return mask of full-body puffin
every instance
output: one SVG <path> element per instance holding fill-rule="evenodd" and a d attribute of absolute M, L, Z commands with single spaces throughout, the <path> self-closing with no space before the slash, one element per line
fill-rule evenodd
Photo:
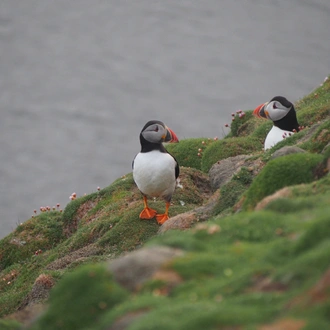
<path fill-rule="evenodd" d="M 132 163 L 133 175 L 134 180 L 138 188 L 142 192 L 144 203 L 144 208 L 140 214 L 140 219 L 151 219 L 155 217 L 159 224 L 163 224 L 168 218 L 168 211 L 170 206 L 170 202 L 176 186 L 176 181 L 179 175 L 179 166 L 176 160 L 165 148 L 162 143 L 165 142 L 179 142 L 175 133 L 162 122 L 157 120 L 153 120 L 146 123 L 140 134 L 141 151 L 135 157 Z M 166 203 L 166 209 L 164 214 L 159 214 L 154 210 L 148 207 L 147 197 L 162 197 Z"/>
<path fill-rule="evenodd" d="M 270 148 L 290 135 L 294 132 L 299 132 L 299 126 L 296 115 L 296 112 L 293 104 L 286 99 L 285 97 L 281 96 L 276 96 L 271 100 L 258 106 L 253 112 L 254 116 L 265 118 L 273 121 L 273 127 L 269 132 L 265 140 L 264 145 L 265 150 Z"/>

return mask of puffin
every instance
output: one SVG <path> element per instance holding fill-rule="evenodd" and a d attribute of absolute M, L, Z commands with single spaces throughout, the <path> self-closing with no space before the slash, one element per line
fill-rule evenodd
<path fill-rule="evenodd" d="M 140 137 L 141 150 L 134 158 L 132 162 L 133 178 L 139 190 L 143 196 L 144 207 L 142 211 L 139 215 L 140 219 L 151 219 L 156 218 L 158 224 L 162 224 L 169 219 L 168 213 L 172 196 L 175 190 L 179 173 L 179 165 L 176 159 L 163 147 L 163 142 L 174 143 L 179 142 L 177 135 L 161 121 L 157 120 L 151 120 L 146 123 L 140 133 Z M 153 209 L 148 206 L 148 197 L 159 197 L 165 200 L 166 204 L 165 213 L 159 214 Z"/>
<path fill-rule="evenodd" d="M 282 96 L 275 96 L 268 102 L 262 104 L 257 107 L 253 112 L 256 117 L 270 119 L 273 123 L 273 127 L 269 132 L 265 140 L 264 145 L 264 151 L 272 147 L 285 138 L 289 136 L 295 132 L 299 132 L 299 126 L 296 115 L 296 112 L 293 104 L 284 97 Z"/>

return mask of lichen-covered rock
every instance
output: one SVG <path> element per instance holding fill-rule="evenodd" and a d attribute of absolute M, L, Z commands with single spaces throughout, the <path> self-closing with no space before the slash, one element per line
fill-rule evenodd
<path fill-rule="evenodd" d="M 214 164 L 211 168 L 209 172 L 210 181 L 212 189 L 215 190 L 227 183 L 232 179 L 233 175 L 238 173 L 243 166 L 249 169 L 249 171 L 255 175 L 258 173 L 264 164 L 260 159 L 251 159 L 251 155 L 237 155 L 239 156 L 230 157 L 219 161 Z"/>

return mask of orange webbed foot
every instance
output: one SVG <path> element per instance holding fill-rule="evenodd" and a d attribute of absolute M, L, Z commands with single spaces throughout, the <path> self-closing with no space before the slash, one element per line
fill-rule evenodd
<path fill-rule="evenodd" d="M 147 207 L 145 208 L 144 208 L 140 214 L 140 219 L 147 219 L 145 220 L 153 219 L 156 215 L 157 212 L 154 210 L 148 207 Z"/>
<path fill-rule="evenodd" d="M 169 218 L 167 214 L 157 214 L 156 217 L 156 221 L 157 219 L 158 224 L 160 224 L 160 225 L 167 221 Z"/>

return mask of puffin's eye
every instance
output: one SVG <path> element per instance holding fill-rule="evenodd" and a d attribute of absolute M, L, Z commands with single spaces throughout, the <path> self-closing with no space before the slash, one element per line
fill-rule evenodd
<path fill-rule="evenodd" d="M 275 101 L 273 104 L 273 109 L 277 109 L 278 107 L 277 108 Z"/>
<path fill-rule="evenodd" d="M 156 132 L 158 132 L 159 129 L 158 126 L 156 126 L 155 131 Z"/>

